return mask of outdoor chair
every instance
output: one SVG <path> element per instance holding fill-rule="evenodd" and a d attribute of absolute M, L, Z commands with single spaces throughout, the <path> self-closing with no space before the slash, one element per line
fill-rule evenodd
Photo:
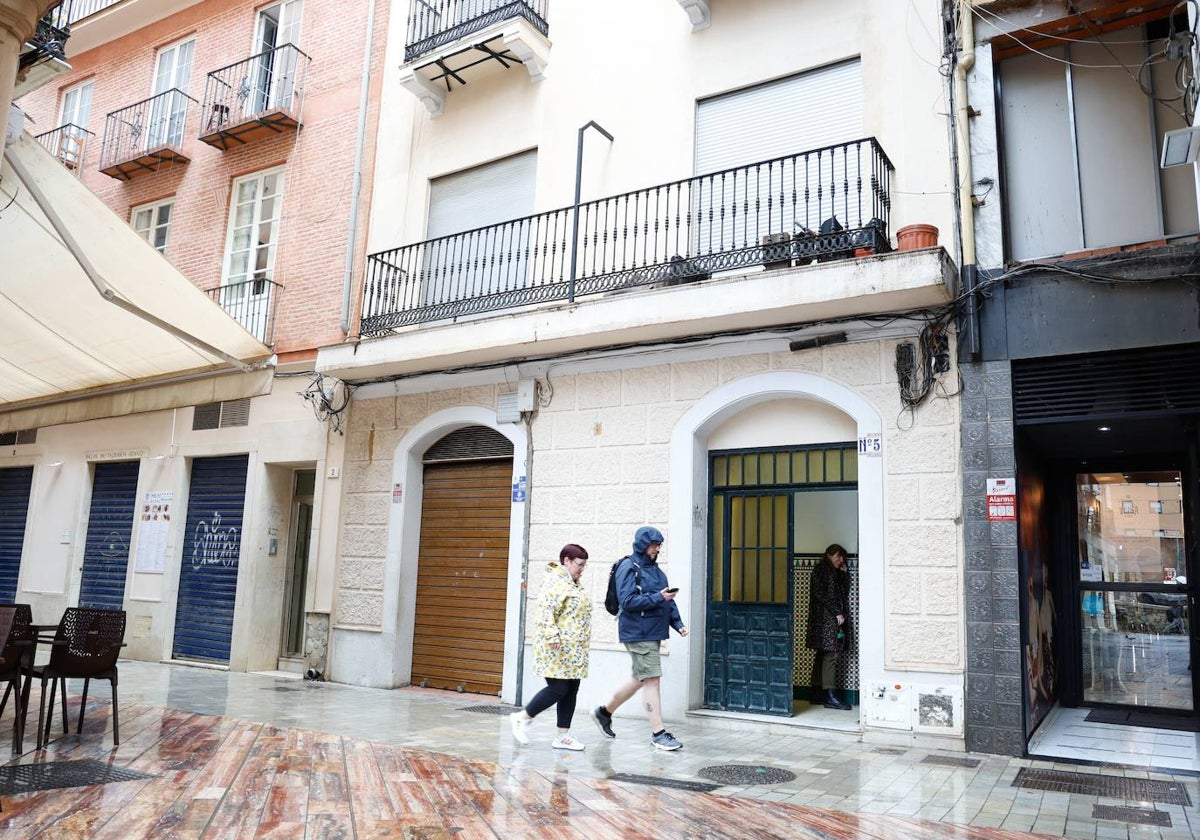
<path fill-rule="evenodd" d="M 0 654 L 0 681 L 7 683 L 0 705 L 1 716 L 11 694 L 14 698 L 14 731 L 13 754 L 21 753 L 27 710 L 28 692 L 22 692 L 21 679 L 32 666 L 36 648 L 35 632 L 32 623 L 32 610 L 30 604 L 0 604 L 0 611 L 11 609 L 13 614 L 10 632 Z"/>
<path fill-rule="evenodd" d="M 31 669 L 30 674 L 41 681 L 42 690 L 39 712 L 37 749 L 42 749 L 48 741 L 51 720 L 46 718 L 46 685 L 50 683 L 50 715 L 52 719 L 56 690 L 61 682 L 63 694 L 63 733 L 68 731 L 65 697 L 67 678 L 84 679 L 77 732 L 81 734 L 89 686 L 92 679 L 107 679 L 111 686 L 114 747 L 119 744 L 118 675 L 117 660 L 122 647 L 127 615 L 124 610 L 68 608 L 57 627 L 48 663 Z"/>

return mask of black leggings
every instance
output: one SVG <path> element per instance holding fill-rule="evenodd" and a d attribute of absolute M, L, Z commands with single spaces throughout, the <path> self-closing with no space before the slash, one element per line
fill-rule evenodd
<path fill-rule="evenodd" d="M 570 729 L 576 706 L 577 696 L 581 681 L 580 679 L 561 679 L 546 677 L 547 686 L 539 691 L 526 706 L 525 711 L 532 718 L 553 705 L 557 705 L 557 725 L 559 729 Z"/>

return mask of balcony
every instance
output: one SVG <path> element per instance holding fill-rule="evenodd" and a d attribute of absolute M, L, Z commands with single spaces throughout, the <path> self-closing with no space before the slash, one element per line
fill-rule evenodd
<path fill-rule="evenodd" d="M 70 24 L 79 17 L 73 11 L 73 0 L 65 0 L 49 10 L 38 20 L 34 34 L 25 43 L 19 53 L 17 78 L 13 98 L 17 99 L 70 70 L 65 54 L 66 43 L 70 34 Z"/>
<path fill-rule="evenodd" d="M 361 335 L 378 336 L 415 324 L 629 291 L 636 288 L 703 283 L 719 272 L 798 267 L 853 257 L 858 249 L 877 253 L 889 250 L 890 177 L 894 167 L 876 140 L 867 138 L 644 189 L 370 255 L 364 289 Z"/>
<path fill-rule="evenodd" d="M 190 107 L 196 100 L 177 89 L 172 89 L 107 115 L 101 151 L 100 170 L 111 177 L 125 181 L 175 165 L 189 163 L 190 159 L 181 151 Z"/>
<path fill-rule="evenodd" d="M 74 172 L 78 178 L 85 161 L 86 149 L 90 137 L 95 137 L 93 133 L 77 125 L 68 123 L 46 132 L 36 135 L 34 139 L 45 148 L 66 168 Z"/>
<path fill-rule="evenodd" d="M 311 58 L 289 43 L 209 73 L 200 112 L 203 125 L 200 137 L 202 141 L 223 151 L 262 139 L 296 132 L 301 125 L 301 114 L 306 74 Z"/>
<path fill-rule="evenodd" d="M 400 84 L 421 100 L 432 115 L 440 115 L 444 110 L 446 96 L 456 85 L 463 86 L 488 74 L 523 64 L 532 80 L 541 80 L 549 55 L 547 12 L 548 0 L 413 0 L 410 9 L 404 64 L 401 69 Z"/>
<path fill-rule="evenodd" d="M 261 342 L 269 346 L 273 345 L 273 332 L 277 302 L 283 286 L 273 281 L 264 279 L 256 279 L 244 282 L 225 285 L 208 290 L 209 296 L 252 335 Z"/>

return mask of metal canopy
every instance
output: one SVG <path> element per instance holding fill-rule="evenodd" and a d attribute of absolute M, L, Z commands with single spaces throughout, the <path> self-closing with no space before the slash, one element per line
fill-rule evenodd
<path fill-rule="evenodd" d="M 27 133 L 6 148 L 0 176 L 0 426 L 8 412 L 91 398 L 94 408 L 81 414 L 49 412 L 61 421 L 130 413 L 164 406 L 173 400 L 160 396 L 138 408 L 136 400 L 109 400 L 97 410 L 95 396 L 158 386 L 166 382 L 267 367 L 273 354 L 166 260 L 63 167 Z M 263 393 L 263 376 L 242 376 L 243 385 L 223 388 L 223 398 L 234 398 L 236 390 Z M 26 423 L 39 415 L 28 410 L 19 412 Z"/>

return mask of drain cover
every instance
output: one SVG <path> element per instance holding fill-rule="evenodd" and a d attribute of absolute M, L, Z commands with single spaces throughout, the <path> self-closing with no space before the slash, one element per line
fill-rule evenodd
<path fill-rule="evenodd" d="M 695 792 L 709 793 L 717 790 L 721 785 L 711 783 L 635 774 L 623 773 L 615 773 L 608 777 L 611 781 L 623 782 Z"/>
<path fill-rule="evenodd" d="M 1172 821 L 1169 813 L 1152 809 L 1146 809 L 1123 806 L 1117 806 L 1093 804 L 1092 817 L 1096 819 L 1114 820 L 1131 824 L 1148 825 L 1163 827 L 1172 827 Z"/>
<path fill-rule="evenodd" d="M 455 711 L 463 711 L 476 713 L 497 715 L 508 714 L 518 711 L 521 707 L 504 704 L 484 704 L 465 707 L 459 707 Z"/>
<path fill-rule="evenodd" d="M 9 795 L 45 790 L 96 785 L 153 778 L 153 775 L 114 766 L 100 761 L 90 760 L 75 760 L 0 767 L 0 794 Z"/>
<path fill-rule="evenodd" d="M 796 778 L 795 774 L 787 770 L 759 765 L 735 765 L 719 765 L 702 768 L 699 772 L 700 776 L 720 783 L 724 785 L 741 785 L 774 784 L 792 781 Z"/>
<path fill-rule="evenodd" d="M 1192 805 L 1186 786 L 1179 783 L 1155 780 L 1062 771 L 1021 768 L 1012 783 L 1013 787 L 1089 795 L 1145 802 L 1157 802 L 1187 806 Z"/>
<path fill-rule="evenodd" d="M 920 761 L 921 763 L 928 764 L 968 768 L 978 767 L 982 760 L 949 756 L 928 755 Z"/>

